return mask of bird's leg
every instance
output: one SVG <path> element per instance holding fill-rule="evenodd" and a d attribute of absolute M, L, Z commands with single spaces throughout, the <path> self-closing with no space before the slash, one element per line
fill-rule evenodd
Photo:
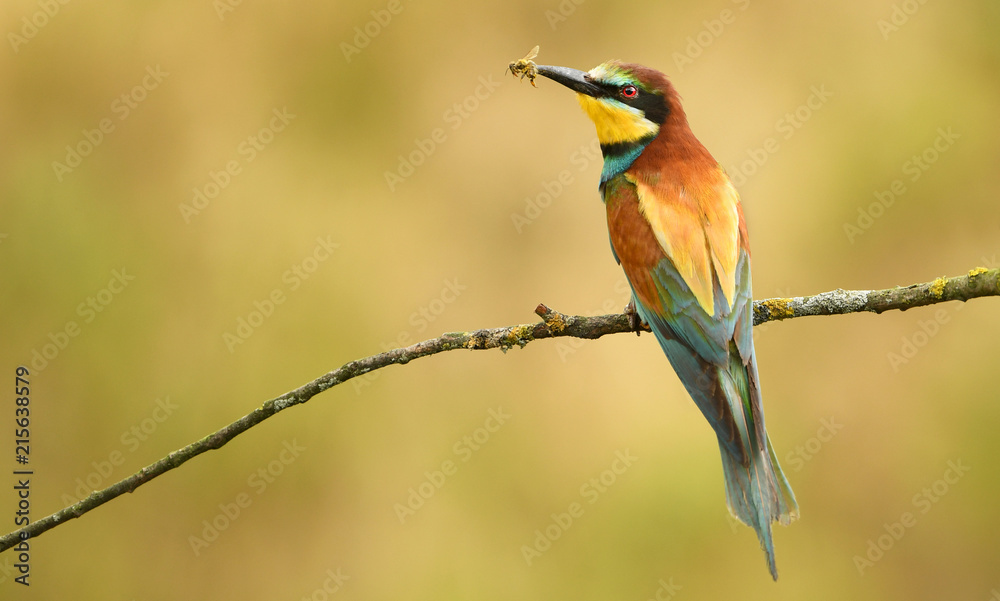
<path fill-rule="evenodd" d="M 634 298 L 629 301 L 623 311 L 627 316 L 631 329 L 635 331 L 636 335 L 639 336 L 644 327 L 648 327 L 640 318 L 637 311 Z"/>

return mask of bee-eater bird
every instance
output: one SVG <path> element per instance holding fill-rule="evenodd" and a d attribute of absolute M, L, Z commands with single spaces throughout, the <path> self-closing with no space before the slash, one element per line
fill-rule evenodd
<path fill-rule="evenodd" d="M 645 66 L 609 61 L 587 72 L 561 67 L 532 65 L 538 73 L 575 91 L 583 110 L 595 124 L 604 159 L 599 188 L 606 208 L 612 253 L 625 272 L 632 289 L 631 309 L 648 324 L 684 386 L 715 431 L 721 452 L 728 506 L 732 514 L 756 531 L 773 579 L 777 579 L 771 528 L 773 520 L 786 525 L 799 516 L 795 497 L 782 471 L 766 433 L 759 378 L 752 337 L 751 261 L 747 231 L 737 191 L 720 165 L 692 133 L 677 93 L 664 74 Z"/>

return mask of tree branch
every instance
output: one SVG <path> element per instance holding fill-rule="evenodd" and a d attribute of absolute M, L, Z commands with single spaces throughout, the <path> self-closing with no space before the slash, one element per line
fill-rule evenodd
<path fill-rule="evenodd" d="M 543 320 L 537 323 L 457 333 L 448 333 L 436 338 L 350 362 L 301 387 L 268 401 L 247 415 L 212 434 L 174 452 L 103 490 L 97 491 L 76 503 L 0 538 L 0 552 L 10 549 L 22 540 L 36 537 L 60 524 L 84 514 L 127 492 L 133 492 L 136 488 L 209 450 L 219 448 L 259 423 L 292 406 L 304 403 L 323 391 L 361 375 L 394 364 L 405 364 L 415 359 L 457 349 L 484 350 L 498 348 L 504 351 L 515 346 L 523 347 L 533 340 L 560 337 L 595 339 L 611 333 L 633 332 L 626 313 L 590 317 L 565 315 L 540 304 L 535 311 Z M 1000 296 L 1000 269 L 990 270 L 980 267 L 963 276 L 952 278 L 941 277 L 931 282 L 875 291 L 853 291 L 837 290 L 812 296 L 768 299 L 754 302 L 754 326 L 771 321 L 815 315 L 828 315 L 864 312 L 881 313 L 888 310 L 903 310 L 953 300 L 965 301 L 982 296 Z"/>

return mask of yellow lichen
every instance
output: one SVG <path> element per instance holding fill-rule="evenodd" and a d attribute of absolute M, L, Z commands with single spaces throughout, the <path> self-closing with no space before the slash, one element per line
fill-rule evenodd
<path fill-rule="evenodd" d="M 973 269 L 968 272 L 968 277 L 973 278 L 989 271 L 986 267 L 978 267 Z"/>
<path fill-rule="evenodd" d="M 552 333 L 559 333 L 566 329 L 567 325 L 568 325 L 562 315 L 558 313 L 554 313 L 544 321 L 546 325 Z"/>
<path fill-rule="evenodd" d="M 532 340 L 532 335 L 533 325 L 519 325 L 511 328 L 509 333 L 504 338 L 501 344 L 501 348 L 510 348 L 516 344 L 522 347 Z"/>
<path fill-rule="evenodd" d="M 936 278 L 929 288 L 929 291 L 932 297 L 939 300 L 943 298 L 946 282 L 947 284 L 947 278 L 943 276 L 942 277 Z"/>
<path fill-rule="evenodd" d="M 761 305 L 766 308 L 772 319 L 782 319 L 792 317 L 794 316 L 794 312 L 791 307 L 791 303 L 789 299 L 784 299 L 779 298 L 775 299 L 769 299 L 761 301 Z"/>

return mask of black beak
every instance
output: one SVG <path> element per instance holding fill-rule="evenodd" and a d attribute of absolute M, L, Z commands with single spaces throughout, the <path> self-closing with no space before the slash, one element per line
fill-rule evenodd
<path fill-rule="evenodd" d="M 589 75 L 585 72 L 578 70 L 564 67 L 543 65 L 537 65 L 537 73 L 553 80 L 579 93 L 594 97 L 599 97 L 606 94 L 605 90 L 591 81 Z"/>

